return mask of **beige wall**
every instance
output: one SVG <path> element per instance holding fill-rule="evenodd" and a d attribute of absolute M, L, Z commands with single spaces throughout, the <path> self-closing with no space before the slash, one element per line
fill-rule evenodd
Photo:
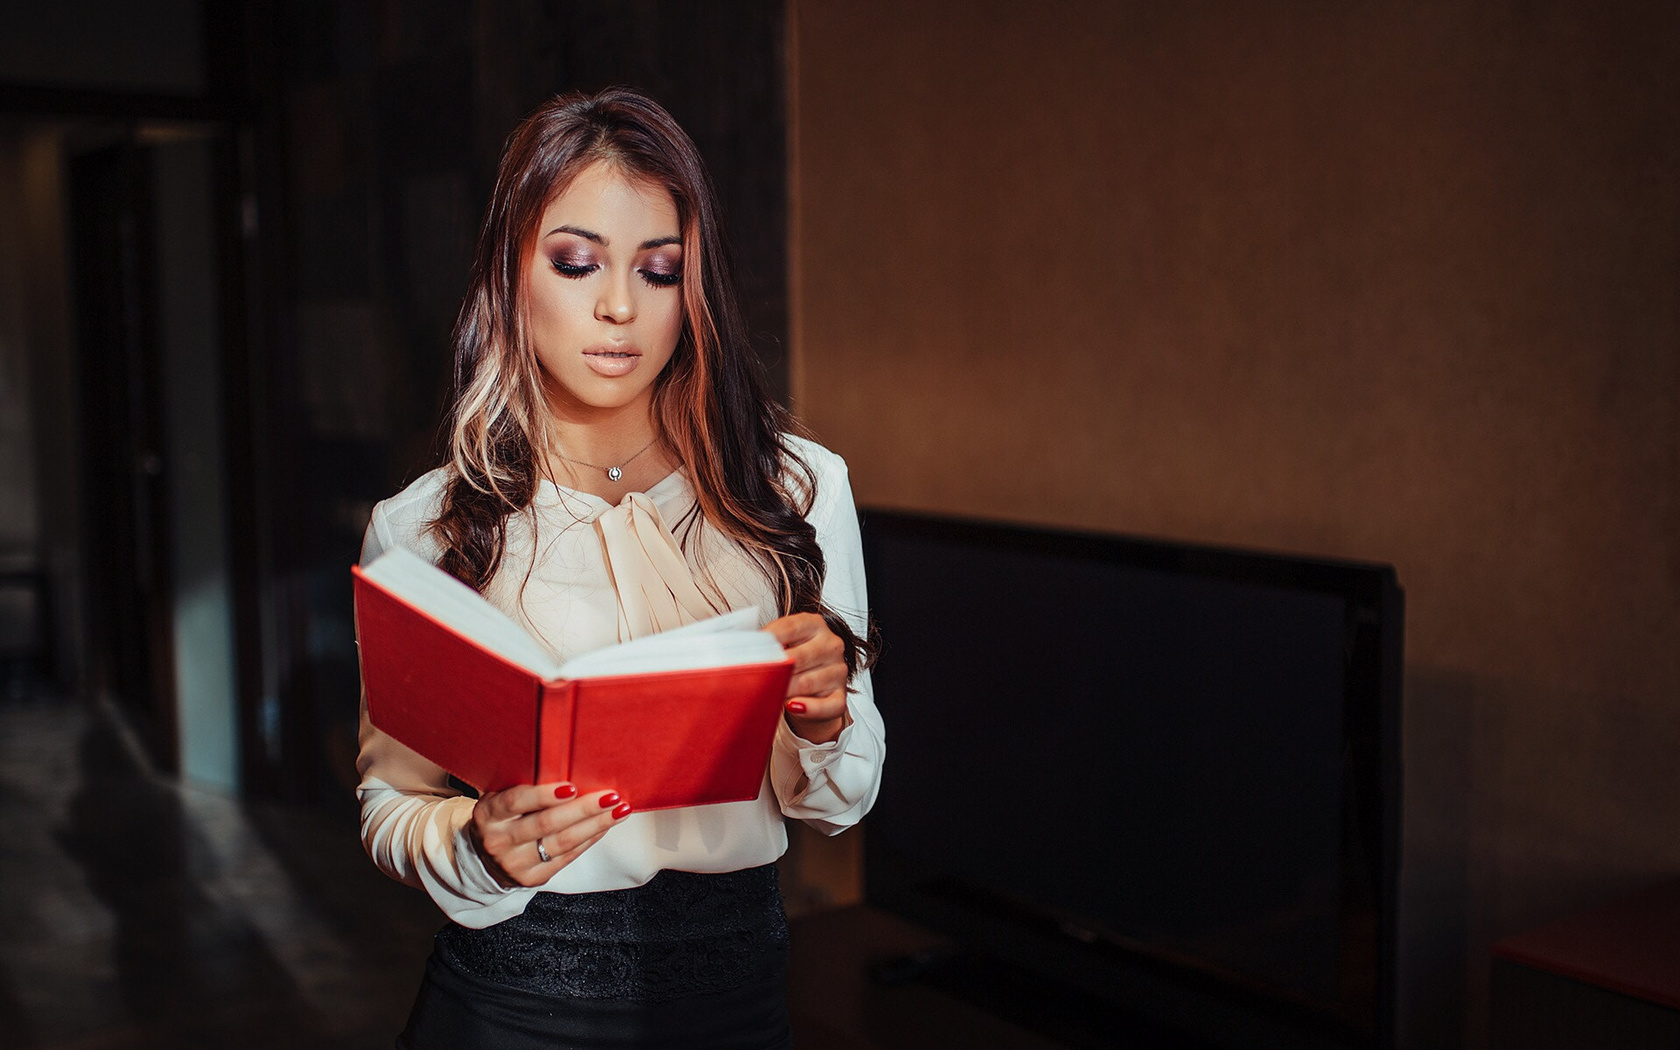
<path fill-rule="evenodd" d="M 859 502 L 1393 562 L 1408 593 L 1406 981 L 1413 1041 L 1479 1021 L 1487 945 L 1497 937 L 1680 869 L 1680 83 L 1680 10 L 1669 4 L 1415 5 L 809 2 L 790 4 L 793 387 L 796 406 L 821 439 L 849 458 Z"/>

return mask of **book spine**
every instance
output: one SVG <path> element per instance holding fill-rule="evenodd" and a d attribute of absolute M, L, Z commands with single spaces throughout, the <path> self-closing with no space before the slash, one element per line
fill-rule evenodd
<path fill-rule="evenodd" d="M 535 737 L 535 784 L 572 780 L 572 757 L 576 710 L 576 684 L 569 681 L 539 683 L 538 725 Z"/>

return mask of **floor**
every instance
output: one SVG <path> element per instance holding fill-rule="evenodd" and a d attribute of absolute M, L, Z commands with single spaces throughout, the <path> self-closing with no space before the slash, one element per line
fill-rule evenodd
<path fill-rule="evenodd" d="M 114 721 L 80 704 L 13 698 L 0 706 L 0 1047 L 60 1049 L 229 1047 L 387 1047 L 406 1014 L 439 915 L 424 896 L 383 878 L 362 855 L 351 810 L 338 814 L 242 804 L 149 775 Z"/>

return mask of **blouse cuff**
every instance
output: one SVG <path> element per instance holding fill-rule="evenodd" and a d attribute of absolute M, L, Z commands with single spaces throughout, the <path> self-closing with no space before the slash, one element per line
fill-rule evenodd
<path fill-rule="evenodd" d="M 491 874 L 471 836 L 467 823 L 462 823 L 453 833 L 451 846 L 454 862 L 451 881 L 447 882 L 429 867 L 421 869 L 423 887 L 449 919 L 460 925 L 471 928 L 483 928 L 521 914 L 536 891 L 536 887 L 506 886 Z"/>
<path fill-rule="evenodd" d="M 833 835 L 854 824 L 867 808 L 873 794 L 864 783 L 848 783 L 846 774 L 852 767 L 839 760 L 853 750 L 868 750 L 868 735 L 857 721 L 847 725 L 834 741 L 818 744 L 800 738 L 783 720 L 778 729 L 772 765 L 772 778 L 784 815 L 802 820 L 826 834 Z M 853 756 L 858 775 L 863 776 L 875 764 L 862 760 L 862 754 Z"/>
<path fill-rule="evenodd" d="M 423 889 L 448 918 L 463 926 L 481 928 L 523 912 L 532 891 L 523 887 L 509 889 L 491 874 L 470 834 L 472 800 L 464 797 L 434 798 L 403 794 L 371 778 L 361 786 L 364 800 L 364 839 L 376 861 L 390 876 Z"/>
<path fill-rule="evenodd" d="M 823 743 L 814 743 L 799 736 L 784 718 L 779 722 L 776 739 L 777 749 L 795 760 L 801 772 L 808 778 L 813 778 L 835 762 L 845 751 L 845 745 L 856 724 L 848 721 L 835 740 Z"/>

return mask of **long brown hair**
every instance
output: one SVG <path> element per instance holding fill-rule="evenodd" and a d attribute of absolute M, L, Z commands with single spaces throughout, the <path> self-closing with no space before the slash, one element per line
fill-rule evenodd
<path fill-rule="evenodd" d="M 667 189 L 676 205 L 682 236 L 683 329 L 673 355 L 655 381 L 652 399 L 653 426 L 690 474 L 701 518 L 755 556 L 776 596 L 779 613 L 817 612 L 842 641 L 852 673 L 872 662 L 874 647 L 820 600 L 826 562 L 806 517 L 816 496 L 814 472 L 783 439 L 796 422 L 764 392 L 747 338 L 722 244 L 714 190 L 694 144 L 666 111 L 651 99 L 625 88 L 611 88 L 592 96 L 576 93 L 554 97 L 519 124 L 506 144 L 476 250 L 467 294 L 455 330 L 455 394 L 449 433 L 449 472 L 438 518 L 430 525 L 443 550 L 440 566 L 482 592 L 503 562 L 508 516 L 531 505 L 542 470 L 548 423 L 540 367 L 526 335 L 520 298 L 542 211 L 583 170 L 597 161 Z"/>

